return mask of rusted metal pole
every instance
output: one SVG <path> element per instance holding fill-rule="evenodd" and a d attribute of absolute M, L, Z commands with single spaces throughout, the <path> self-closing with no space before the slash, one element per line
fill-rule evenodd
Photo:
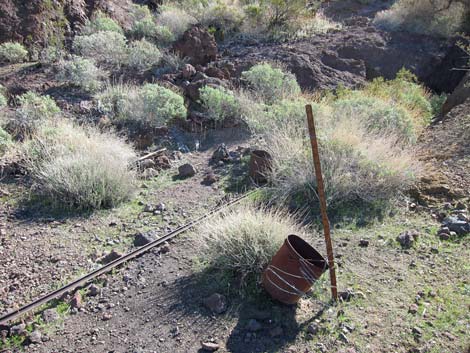
<path fill-rule="evenodd" d="M 327 207 L 320 161 L 319 152 L 313 116 L 312 107 L 311 105 L 306 105 L 307 120 L 312 152 L 317 184 L 318 193 L 320 204 L 321 213 L 327 252 L 330 276 L 332 297 L 335 302 L 338 298 L 333 250 L 330 232 L 330 225 L 327 213 Z"/>

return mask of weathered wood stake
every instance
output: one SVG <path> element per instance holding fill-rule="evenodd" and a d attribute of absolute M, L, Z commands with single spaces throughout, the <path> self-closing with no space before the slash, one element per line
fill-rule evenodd
<path fill-rule="evenodd" d="M 306 105 L 306 110 L 309 133 L 312 151 L 318 191 L 318 197 L 319 197 L 321 213 L 327 252 L 330 276 L 332 297 L 334 301 L 338 301 L 335 267 L 333 250 L 330 232 L 330 225 L 327 213 L 327 207 L 320 161 L 318 145 L 312 109 L 312 105 Z"/>

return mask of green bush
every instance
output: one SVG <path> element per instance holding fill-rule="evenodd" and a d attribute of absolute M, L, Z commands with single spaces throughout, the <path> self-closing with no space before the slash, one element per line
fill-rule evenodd
<path fill-rule="evenodd" d="M 12 139 L 9 133 L 4 130 L 4 129 L 0 127 L 0 155 L 3 155 L 7 149 L 11 144 L 12 143 Z"/>
<path fill-rule="evenodd" d="M 269 63 L 264 63 L 253 66 L 251 69 L 242 73 L 242 78 L 254 92 L 257 95 L 267 103 L 270 104 L 280 99 L 283 99 L 299 95 L 301 91 L 294 75 L 290 73 L 287 73 L 278 68 L 272 67 Z"/>
<path fill-rule="evenodd" d="M 218 122 L 228 119 L 241 119 L 241 110 L 240 103 L 234 93 L 222 87 L 218 87 L 214 88 L 209 86 L 204 86 L 200 91 L 200 100 L 203 107 L 208 114 L 210 118 Z"/>
<path fill-rule="evenodd" d="M 110 116 L 114 123 L 129 126 L 156 128 L 167 125 L 172 119 L 181 119 L 185 118 L 187 113 L 183 97 L 169 89 L 156 84 L 146 84 L 140 87 L 121 85 L 112 86 L 97 96 L 98 103 L 101 110 Z"/>
<path fill-rule="evenodd" d="M 7 42 L 0 45 L 0 61 L 11 63 L 20 63 L 26 60 L 27 56 L 28 56 L 28 52 L 22 44 L 14 42 Z"/>
<path fill-rule="evenodd" d="M 344 117 L 350 119 L 358 119 L 362 120 L 368 131 L 380 134 L 386 134 L 390 132 L 395 134 L 410 142 L 415 141 L 417 137 L 413 125 L 413 119 L 407 110 L 395 104 L 391 101 L 385 101 L 372 97 L 357 96 L 345 99 L 341 99 L 333 103 L 334 115 L 338 117 Z"/>
<path fill-rule="evenodd" d="M 262 272 L 282 245 L 286 237 L 290 234 L 297 234 L 305 237 L 305 230 L 296 223 L 295 219 L 286 212 L 279 210 L 258 208 L 250 204 L 237 207 L 224 212 L 198 226 L 196 230 L 197 250 L 200 260 L 219 271 L 226 271 L 231 273 L 245 284 L 250 280 L 259 281 Z"/>
<path fill-rule="evenodd" d="M 99 11 L 94 18 L 86 23 L 81 32 L 82 35 L 88 35 L 99 32 L 106 32 L 104 31 L 116 32 L 122 34 L 124 33 L 123 30 L 119 24 L 111 18 Z"/>
<path fill-rule="evenodd" d="M 119 67 L 126 62 L 127 58 L 128 50 L 126 42 L 126 39 L 122 33 L 106 31 L 104 32 L 99 32 L 88 35 L 84 35 L 76 36 L 73 43 L 73 48 L 76 53 L 89 59 L 95 60 L 98 63 L 106 64 L 112 67 Z"/>
<path fill-rule="evenodd" d="M 114 135 L 107 133 L 101 133 L 91 128 L 77 126 L 65 121 L 60 121 L 55 124 L 48 124 L 39 129 L 36 135 L 25 144 L 26 166 L 33 182 L 33 188 L 41 199 L 49 201 L 54 207 L 81 210 L 87 210 L 113 207 L 130 198 L 134 191 L 135 175 L 130 167 L 136 158 L 136 154 L 131 147 Z"/>
<path fill-rule="evenodd" d="M 57 67 L 58 72 L 56 77 L 59 81 L 66 82 L 82 89 L 88 92 L 94 92 L 98 90 L 102 87 L 102 80 L 107 77 L 107 73 L 97 67 L 92 60 L 77 56 L 73 56 L 70 60 L 60 62 Z"/>
<path fill-rule="evenodd" d="M 19 106 L 16 110 L 14 118 L 9 120 L 7 126 L 7 130 L 18 139 L 23 139 L 36 132 L 36 131 L 42 124 L 55 118 L 56 118 L 61 111 L 53 99 L 49 96 L 41 96 L 33 92 L 28 92 L 16 98 Z"/>
<path fill-rule="evenodd" d="M 127 63 L 130 67 L 139 71 L 145 71 L 159 64 L 162 58 L 162 55 L 160 51 L 156 46 L 149 42 L 144 39 L 132 42 L 129 47 L 128 61 Z"/>

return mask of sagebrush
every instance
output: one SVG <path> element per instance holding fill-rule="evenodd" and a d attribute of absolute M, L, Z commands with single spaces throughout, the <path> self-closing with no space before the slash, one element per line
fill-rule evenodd
<path fill-rule="evenodd" d="M 135 187 L 135 174 L 131 167 L 136 158 L 136 154 L 132 148 L 119 138 L 110 133 L 102 133 L 90 127 L 78 126 L 64 120 L 60 121 L 43 125 L 31 139 L 25 144 L 26 166 L 32 179 L 34 192 L 55 207 L 76 210 L 88 210 L 113 207 L 124 201 L 128 200 L 132 195 Z"/>
<path fill-rule="evenodd" d="M 69 60 L 59 62 L 57 66 L 57 73 L 56 78 L 60 81 L 65 82 L 89 92 L 95 92 L 101 88 L 104 83 L 102 81 L 108 77 L 108 73 L 96 66 L 93 60 L 84 58 L 78 56 L 74 56 Z"/>
<path fill-rule="evenodd" d="M 26 60 L 27 56 L 28 56 L 28 52 L 24 46 L 20 43 L 12 42 L 7 42 L 0 45 L 0 61 L 11 63 L 20 63 Z"/>

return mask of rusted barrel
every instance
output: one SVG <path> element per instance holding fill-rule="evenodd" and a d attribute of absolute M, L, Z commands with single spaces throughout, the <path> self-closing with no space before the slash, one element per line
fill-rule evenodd
<path fill-rule="evenodd" d="M 271 155 L 267 152 L 262 150 L 254 150 L 251 154 L 250 162 L 249 167 L 249 174 L 252 179 L 257 183 L 267 183 L 267 176 L 272 169 L 272 159 Z"/>
<path fill-rule="evenodd" d="M 273 258 L 270 264 L 264 271 L 262 280 L 264 288 L 270 294 L 272 298 L 286 304 L 294 304 L 310 289 L 313 284 L 328 268 L 327 261 L 310 245 L 297 235 L 289 235 L 280 249 Z"/>

